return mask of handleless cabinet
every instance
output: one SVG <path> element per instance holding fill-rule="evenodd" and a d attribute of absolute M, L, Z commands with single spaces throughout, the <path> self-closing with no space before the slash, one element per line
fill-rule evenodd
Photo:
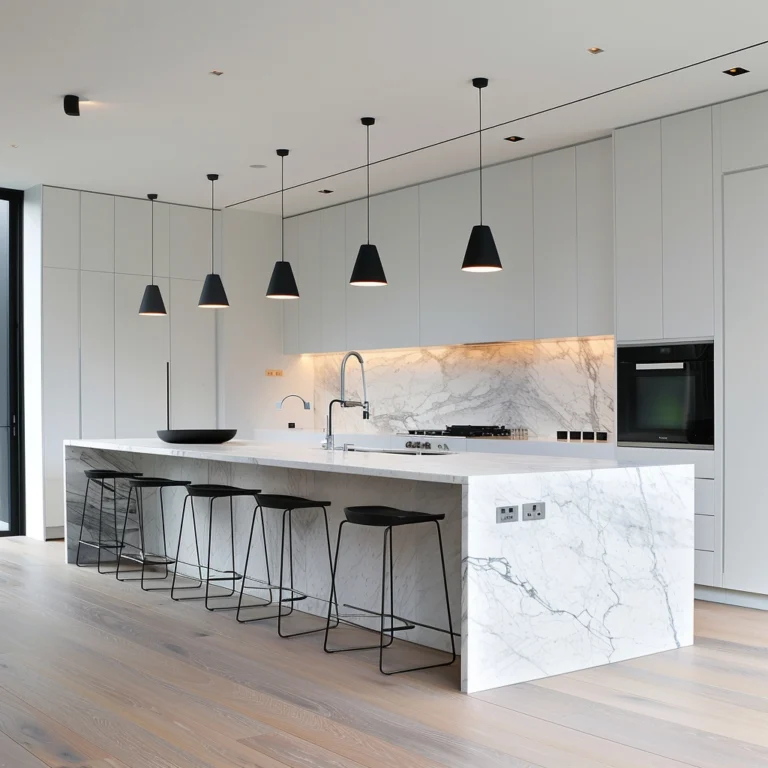
<path fill-rule="evenodd" d="M 115 198 L 109 195 L 85 192 L 80 193 L 80 269 L 113 273 L 115 267 Z"/>
<path fill-rule="evenodd" d="M 285 354 L 297 354 L 301 352 L 299 337 L 299 307 L 302 299 L 294 300 L 274 300 L 265 298 L 265 301 L 279 301 L 283 306 L 283 350 Z M 303 297 L 303 288 L 300 278 L 299 249 L 299 228 L 300 216 L 284 220 L 284 248 L 285 260 L 290 263 L 298 284 L 299 294 Z"/>

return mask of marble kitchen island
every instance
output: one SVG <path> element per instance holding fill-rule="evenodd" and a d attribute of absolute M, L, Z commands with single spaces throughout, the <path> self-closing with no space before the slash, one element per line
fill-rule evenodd
<path fill-rule="evenodd" d="M 155 439 L 66 440 L 67 558 L 73 563 L 83 510 L 86 468 L 116 468 L 201 483 L 221 483 L 329 500 L 332 544 L 346 505 L 383 504 L 421 511 L 446 513 L 443 530 L 454 627 L 461 633 L 461 690 L 474 692 L 642 656 L 693 644 L 694 476 L 692 465 L 652 466 L 581 458 L 471 453 L 420 455 L 334 451 L 296 444 L 235 441 L 219 446 L 172 446 Z M 428 625 L 446 627 L 438 553 L 432 526 L 395 532 L 395 613 Z M 381 531 L 351 526 L 342 546 L 337 583 L 340 603 L 376 610 L 380 596 Z M 295 586 L 308 595 L 301 608 L 323 616 L 330 587 L 322 514 L 314 511 L 294 518 Z M 237 569 L 242 570 L 253 503 L 240 498 L 235 506 Z M 175 551 L 184 491 L 164 491 L 169 550 Z M 497 506 L 516 506 L 521 519 L 524 503 L 544 503 L 544 519 L 497 523 Z M 267 544 L 274 575 L 278 561 L 279 513 L 267 511 Z M 145 501 L 149 547 L 157 547 L 160 534 L 156 495 Z M 214 528 L 213 563 L 224 569 L 229 548 L 228 527 Z M 418 627 L 400 637 L 442 649 L 447 648 L 447 637 Z M 95 538 L 97 494 L 89 496 L 84 537 Z M 260 566 L 261 541 L 254 540 L 249 576 L 265 578 Z M 207 541 L 206 515 L 198 513 L 199 535 Z M 193 550 L 190 542 L 179 559 L 188 563 Z M 318 644 L 318 663 L 325 662 Z"/>

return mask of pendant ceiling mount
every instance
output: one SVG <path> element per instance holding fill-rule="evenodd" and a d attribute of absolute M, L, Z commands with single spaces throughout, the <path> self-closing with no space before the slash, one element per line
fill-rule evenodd
<path fill-rule="evenodd" d="M 362 117 L 361 122 L 366 128 L 366 145 L 367 149 L 366 164 L 366 172 L 367 190 L 366 194 L 367 216 L 367 242 L 360 246 L 350 280 L 351 286 L 379 287 L 388 285 L 376 244 L 370 244 L 370 127 L 375 124 L 375 117 Z"/>
<path fill-rule="evenodd" d="M 219 174 L 208 174 L 207 177 L 211 184 L 211 272 L 206 276 L 198 305 L 200 308 L 217 309 L 229 308 L 229 303 L 220 275 L 214 272 L 214 237 L 215 229 L 214 225 L 215 207 L 214 187 L 215 183 L 219 178 Z"/>
<path fill-rule="evenodd" d="M 479 117 L 479 183 L 480 223 L 474 226 L 470 235 L 462 266 L 462 271 L 473 272 L 494 272 L 502 270 L 502 266 L 491 229 L 488 225 L 483 224 L 483 186 L 482 143 L 482 90 L 488 86 L 488 78 L 478 77 L 472 79 L 472 84 L 478 91 Z"/>
<path fill-rule="evenodd" d="M 146 286 L 141 303 L 139 311 L 139 315 L 146 316 L 166 316 L 167 312 L 164 303 L 159 286 L 154 283 L 154 203 L 158 196 L 157 194 L 151 193 L 146 196 L 151 201 L 151 283 Z"/>
<path fill-rule="evenodd" d="M 300 295 L 290 262 L 285 261 L 284 206 L 284 160 L 289 153 L 289 149 L 277 149 L 276 153 L 281 159 L 281 259 L 275 263 L 266 294 L 267 298 L 285 300 L 298 299 Z"/>

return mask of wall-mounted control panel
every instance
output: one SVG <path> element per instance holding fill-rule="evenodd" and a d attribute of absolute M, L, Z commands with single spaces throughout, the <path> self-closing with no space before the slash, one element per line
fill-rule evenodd
<path fill-rule="evenodd" d="M 496 523 L 515 522 L 519 521 L 519 507 L 516 505 L 511 505 L 509 506 L 501 506 L 496 508 Z"/>

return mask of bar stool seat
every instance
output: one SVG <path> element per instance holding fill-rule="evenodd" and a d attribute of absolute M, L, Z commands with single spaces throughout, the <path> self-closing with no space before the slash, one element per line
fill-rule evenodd
<path fill-rule="evenodd" d="M 327 513 L 327 508 L 331 506 L 331 501 L 316 500 L 290 495 L 257 493 L 257 510 L 261 518 L 262 535 L 266 573 L 266 582 L 248 577 L 248 568 L 255 524 L 255 513 L 252 522 L 241 585 L 237 616 L 239 623 L 248 623 L 276 618 L 278 634 L 282 639 L 324 631 L 326 627 L 289 633 L 283 632 L 283 618 L 292 615 L 294 603 L 307 599 L 308 595 L 294 588 L 292 532 L 293 512 L 314 509 L 322 510 L 325 531 L 329 570 L 332 568 L 331 544 Z M 279 580 L 277 586 L 271 583 L 264 517 L 264 509 L 282 510 L 282 532 L 280 550 Z M 259 583 L 255 589 L 269 590 L 269 600 L 255 605 L 242 605 L 247 580 Z M 246 619 L 242 617 L 242 610 L 265 608 L 273 604 L 272 594 L 273 590 L 278 591 L 277 611 L 265 616 L 257 616 Z M 288 543 L 289 586 L 284 586 L 284 578 L 286 527 Z M 288 611 L 283 611 L 283 603 L 289 604 Z M 289 593 L 287 597 L 283 597 L 284 592 Z"/>
<path fill-rule="evenodd" d="M 118 581 L 140 581 L 141 588 L 145 591 L 157 591 L 170 589 L 170 587 L 146 587 L 146 581 L 165 581 L 169 575 L 168 566 L 176 562 L 168 555 L 163 494 L 163 488 L 186 487 L 192 481 L 142 476 L 128 479 L 129 490 L 121 542 L 121 553 L 115 575 Z M 145 535 L 144 496 L 143 489 L 158 489 L 162 538 L 162 553 L 155 553 L 147 551 Z M 136 545 L 125 542 L 132 495 L 135 499 L 138 528 L 132 530 L 139 533 L 139 543 Z M 121 563 L 125 559 L 141 566 L 140 577 L 127 577 L 121 574 Z M 146 578 L 147 566 L 164 566 L 164 574 L 159 577 Z M 129 554 L 126 549 L 135 550 Z"/>
<path fill-rule="evenodd" d="M 387 506 L 371 505 L 367 506 L 355 506 L 344 508 L 345 516 L 348 522 L 366 526 L 382 527 L 406 525 L 444 520 L 446 514 L 430 514 L 413 511 L 406 511 Z"/>
<path fill-rule="evenodd" d="M 185 487 L 187 492 L 182 511 L 174 572 L 171 587 L 171 598 L 176 601 L 197 600 L 202 599 L 208 611 L 230 610 L 239 610 L 240 601 L 234 605 L 212 605 L 210 601 L 230 598 L 235 595 L 236 582 L 243 579 L 243 575 L 235 570 L 235 537 L 233 499 L 239 497 L 251 497 L 255 500 L 260 491 L 256 489 L 249 489 L 219 484 L 190 484 Z M 231 569 L 212 568 L 211 563 L 212 538 L 215 507 L 213 503 L 219 499 L 229 499 L 229 511 L 231 550 Z M 182 563 L 198 568 L 197 585 L 176 587 L 181 550 L 187 506 L 187 501 L 190 504 L 197 562 L 192 564 Z M 204 577 L 200 554 L 195 515 L 195 498 L 208 500 L 208 535 L 207 558 Z M 217 582 L 231 582 L 231 589 L 223 595 L 210 595 L 210 584 Z M 186 597 L 180 597 L 175 594 L 181 590 L 193 590 L 200 589 L 205 586 L 205 594 Z M 254 506 L 251 527 L 252 532 L 258 506 Z M 212 571 L 222 575 L 211 576 Z"/>
<path fill-rule="evenodd" d="M 450 606 L 440 521 L 444 520 L 445 513 L 432 514 L 405 510 L 383 505 L 364 505 L 344 508 L 345 519 L 340 523 L 334 560 L 332 566 L 332 582 L 325 633 L 324 649 L 327 653 L 379 649 L 379 669 L 382 674 L 388 675 L 452 665 L 457 657 Z M 381 599 L 380 612 L 348 606 L 372 617 L 380 617 L 379 643 L 375 645 L 340 648 L 328 648 L 333 606 L 336 605 L 336 627 L 342 619 L 339 613 L 336 581 L 343 528 L 348 524 L 379 528 L 384 528 L 382 566 Z M 396 615 L 394 607 L 394 563 L 392 533 L 394 527 L 433 523 L 436 529 L 442 572 L 448 630 L 442 629 Z M 447 634 L 451 644 L 450 661 L 386 671 L 383 663 L 384 651 L 394 642 L 394 633 L 414 629 L 418 627 Z M 387 587 L 389 587 L 389 610 L 385 612 Z M 387 578 L 387 564 L 389 568 L 389 578 Z M 388 635 L 387 643 L 383 640 Z"/>
<path fill-rule="evenodd" d="M 87 479 L 83 502 L 83 511 L 75 561 L 77 566 L 84 568 L 85 564 L 80 561 L 82 546 L 97 549 L 97 571 L 101 574 L 116 572 L 102 570 L 102 550 L 113 552 L 119 566 L 119 558 L 123 543 L 118 538 L 118 520 L 117 497 L 118 485 L 117 481 L 141 476 L 142 472 L 131 472 L 113 469 L 102 469 L 95 468 L 85 470 L 84 474 Z M 90 486 L 92 482 L 101 488 L 100 494 L 98 518 L 98 537 L 96 541 L 84 539 L 83 534 Z M 105 538 L 103 533 L 104 517 L 104 490 L 113 493 L 113 500 L 112 521 L 114 538 Z M 107 481 L 112 480 L 111 486 Z"/>

